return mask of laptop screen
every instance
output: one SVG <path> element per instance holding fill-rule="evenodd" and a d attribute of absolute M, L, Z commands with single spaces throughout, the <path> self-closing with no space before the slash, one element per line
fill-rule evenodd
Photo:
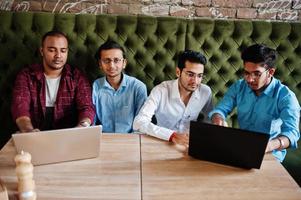
<path fill-rule="evenodd" d="M 189 155 L 195 158 L 199 159 L 233 166 L 238 167 L 250 169 L 255 168 L 259 169 L 261 165 L 265 152 L 266 147 L 269 140 L 269 135 L 267 134 L 255 132 L 239 129 L 221 126 L 200 122 L 193 122 L 193 120 L 190 124 L 189 151 Z"/>

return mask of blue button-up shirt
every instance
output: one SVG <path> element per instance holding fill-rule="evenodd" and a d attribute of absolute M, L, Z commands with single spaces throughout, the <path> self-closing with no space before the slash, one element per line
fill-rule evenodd
<path fill-rule="evenodd" d="M 288 137 L 290 141 L 290 146 L 293 148 L 297 148 L 297 142 L 300 136 L 299 130 L 300 106 L 295 95 L 288 87 L 284 85 L 277 79 L 273 78 L 271 82 L 265 90 L 257 97 L 244 80 L 242 79 L 233 84 L 229 89 L 221 101 L 213 111 L 209 113 L 210 119 L 214 113 L 218 113 L 225 119 L 228 114 L 237 106 L 238 122 L 241 129 L 270 134 L 270 139 L 272 139 L 279 135 L 282 135 Z M 275 149 L 272 153 L 279 161 L 283 161 L 286 154 L 286 150 L 279 151 Z"/>
<path fill-rule="evenodd" d="M 127 133 L 132 132 L 132 125 L 134 118 L 138 113 L 143 104 L 147 97 L 147 90 L 145 84 L 133 77 L 123 74 L 122 82 L 116 91 L 107 81 L 105 77 L 100 78 L 94 81 L 93 86 L 93 103 L 96 109 L 96 115 L 94 123 L 98 123 L 102 124 L 103 128 L 103 132 L 120 133 Z"/>

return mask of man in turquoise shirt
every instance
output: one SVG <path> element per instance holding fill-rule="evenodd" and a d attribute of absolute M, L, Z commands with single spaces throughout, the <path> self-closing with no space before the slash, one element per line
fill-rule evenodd
<path fill-rule="evenodd" d="M 100 46 L 95 56 L 98 61 L 100 69 L 104 72 L 105 76 L 94 81 L 92 98 L 96 109 L 96 116 L 94 122 L 96 124 L 102 124 L 103 128 L 103 132 L 122 133 L 127 133 L 132 132 L 132 127 L 133 121 L 147 97 L 147 90 L 145 84 L 133 77 L 127 75 L 122 72 L 126 65 L 127 61 L 125 57 L 125 51 L 123 47 L 114 41 L 108 41 Z"/>
<path fill-rule="evenodd" d="M 297 142 L 300 136 L 299 130 L 300 106 L 295 95 L 287 86 L 283 85 L 280 81 L 273 77 L 275 71 L 276 51 L 264 45 L 256 44 L 247 48 L 241 55 L 244 65 L 243 79 L 239 80 L 231 86 L 221 101 L 213 111 L 208 114 L 214 124 L 221 125 L 225 125 L 225 117 L 237 106 L 238 122 L 241 129 L 242 129 L 270 134 L 270 140 L 267 145 L 266 152 L 271 152 L 278 160 L 282 162 L 286 154 L 286 148 L 290 147 L 297 148 Z"/>

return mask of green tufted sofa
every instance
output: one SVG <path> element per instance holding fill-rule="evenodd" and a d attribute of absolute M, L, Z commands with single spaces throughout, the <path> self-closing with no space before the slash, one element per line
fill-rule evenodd
<path fill-rule="evenodd" d="M 242 65 L 240 58 L 240 50 L 254 43 L 264 43 L 276 49 L 279 53 L 276 76 L 292 89 L 296 94 L 300 103 L 301 97 L 301 23 L 293 23 L 258 21 L 220 20 L 206 19 L 190 19 L 166 17 L 132 16 L 59 14 L 47 13 L 17 13 L 5 11 L 0 11 L 0 112 L 1 128 L 0 147 L 5 143 L 16 129 L 11 119 L 10 111 L 11 95 L 14 80 L 18 71 L 27 64 L 39 62 L 39 50 L 41 36 L 46 32 L 53 29 L 57 29 L 66 33 L 69 38 L 69 63 L 78 67 L 85 72 L 91 81 L 102 75 L 97 66 L 93 56 L 98 46 L 108 39 L 113 39 L 125 46 L 127 50 L 128 62 L 125 72 L 138 78 L 147 84 L 148 92 L 157 84 L 165 80 L 175 78 L 175 65 L 178 52 L 185 49 L 191 49 L 203 52 L 207 58 L 209 62 L 206 68 L 206 76 L 204 80 L 213 90 L 215 104 L 219 101 L 232 83 L 239 78 Z M 301 186 L 301 147 L 297 150 L 290 150 L 283 164 Z M 235 111 L 227 121 L 232 125 L 237 127 Z"/>

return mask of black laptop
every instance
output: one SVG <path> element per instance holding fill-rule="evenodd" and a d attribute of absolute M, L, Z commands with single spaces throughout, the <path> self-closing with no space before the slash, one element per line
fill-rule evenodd
<path fill-rule="evenodd" d="M 195 158 L 199 159 L 218 163 L 248 169 L 255 168 L 259 169 L 261 165 L 265 152 L 266 147 L 269 140 L 269 135 L 267 134 L 239 129 L 227 127 L 219 126 L 202 122 L 197 122 L 191 121 L 190 126 L 189 149 L 189 155 Z"/>

